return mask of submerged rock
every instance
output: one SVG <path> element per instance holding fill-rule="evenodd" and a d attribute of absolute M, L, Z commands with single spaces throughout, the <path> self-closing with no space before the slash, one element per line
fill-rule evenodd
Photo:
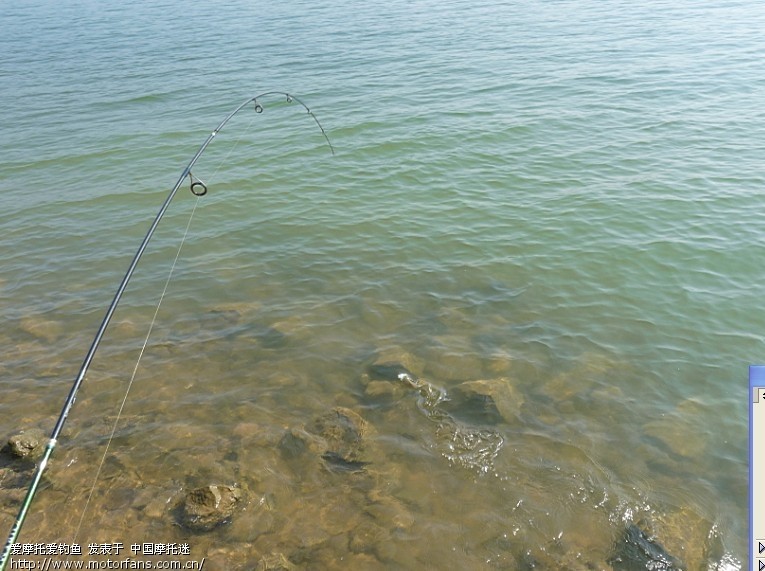
<path fill-rule="evenodd" d="M 608 560 L 614 571 L 685 571 L 685 568 L 679 560 L 666 552 L 665 548 L 653 539 L 648 537 L 638 526 L 631 524 L 625 531 L 621 539 L 615 544 L 613 553 Z"/>
<path fill-rule="evenodd" d="M 646 530 L 649 534 L 662 538 L 662 544 L 666 550 L 682 560 L 689 569 L 718 569 L 728 555 L 716 524 L 691 506 L 684 506 L 656 514 L 650 519 L 650 526 Z"/>
<path fill-rule="evenodd" d="M 697 457 L 703 454 L 706 448 L 708 436 L 705 431 L 702 420 L 708 415 L 703 406 L 694 400 L 688 399 L 677 406 L 675 410 L 659 419 L 651 421 L 643 425 L 643 430 L 646 435 L 661 443 L 665 448 L 678 455 L 687 458 Z"/>
<path fill-rule="evenodd" d="M 374 380 L 367 383 L 364 392 L 365 396 L 371 399 L 379 399 L 384 398 L 391 399 L 405 392 L 400 384 L 395 384 L 391 382 L 379 380 Z"/>
<path fill-rule="evenodd" d="M 33 337 L 47 343 L 53 343 L 60 337 L 63 328 L 61 323 L 54 321 L 45 319 L 39 316 L 31 316 L 21 319 L 19 325 L 19 329 Z"/>
<path fill-rule="evenodd" d="M 265 555 L 261 558 L 258 564 L 257 571 L 291 571 L 297 568 L 281 553 L 270 553 L 272 554 Z"/>
<path fill-rule="evenodd" d="M 400 347 L 394 347 L 379 350 L 375 360 L 370 367 L 370 376 L 374 367 L 402 367 L 408 372 L 421 375 L 424 363 L 417 357 Z"/>
<path fill-rule="evenodd" d="M 342 407 L 335 407 L 332 411 L 317 418 L 310 428 L 311 432 L 326 440 L 326 449 L 323 456 L 329 455 L 336 461 L 351 463 L 359 461 L 363 451 L 363 440 L 368 430 L 368 426 L 365 420 L 352 410 Z"/>
<path fill-rule="evenodd" d="M 283 435 L 278 444 L 278 447 L 283 457 L 288 460 L 298 459 L 307 451 L 317 454 L 321 454 L 325 450 L 326 446 L 322 440 L 316 436 L 299 429 L 290 429 Z"/>
<path fill-rule="evenodd" d="M 364 508 L 364 512 L 371 517 L 381 526 L 387 529 L 400 531 L 411 528 L 415 522 L 415 517 L 403 502 L 392 496 L 388 495 L 376 488 L 371 490 L 368 496 L 368 502 Z"/>
<path fill-rule="evenodd" d="M 369 378 L 373 381 L 378 380 L 397 382 L 402 374 L 412 377 L 415 376 L 404 366 L 398 362 L 374 362 L 368 369 Z"/>
<path fill-rule="evenodd" d="M 365 467 L 371 463 L 369 462 L 349 460 L 334 452 L 326 452 L 321 456 L 330 470 L 337 472 L 359 472 L 364 470 Z"/>
<path fill-rule="evenodd" d="M 10 437 L 8 441 L 8 447 L 12 455 L 21 458 L 35 457 L 41 454 L 47 441 L 47 437 L 43 431 L 37 428 L 31 428 L 33 429 L 23 430 L 17 434 Z"/>
<path fill-rule="evenodd" d="M 350 532 L 349 548 L 354 553 L 367 553 L 373 555 L 382 561 L 390 559 L 391 554 L 386 552 L 386 547 L 390 548 L 391 540 L 390 533 L 385 529 L 370 521 L 364 521 Z"/>
<path fill-rule="evenodd" d="M 452 396 L 453 402 L 448 406 L 455 416 L 478 422 L 495 423 L 504 421 L 509 423 L 515 421 L 520 414 L 520 410 L 524 400 L 523 396 L 514 386 L 511 380 L 506 378 L 500 378 L 489 380 L 479 380 L 464 382 L 453 389 Z"/>
<path fill-rule="evenodd" d="M 208 485 L 190 491 L 183 500 L 180 511 L 180 523 L 184 526 L 195 531 L 209 531 L 227 522 L 232 516 L 236 507 L 242 499 L 242 490 L 233 486 L 221 485 Z"/>
<path fill-rule="evenodd" d="M 304 429 L 300 428 L 288 429 L 283 435 L 277 445 L 282 457 L 294 466 L 304 466 L 313 462 L 319 462 L 331 472 L 344 473 L 362 472 L 370 462 L 365 460 L 365 437 L 369 430 L 367 422 L 355 412 L 345 407 L 335 407 L 329 412 L 318 417 Z"/>
<path fill-rule="evenodd" d="M 416 377 L 415 371 L 422 371 L 422 364 L 415 357 L 399 348 L 394 347 L 379 353 L 375 361 L 368 366 L 361 379 L 365 396 L 379 403 L 381 399 L 390 400 L 403 396 L 406 392 L 406 388 L 400 383 L 400 374 L 412 378 Z"/>
<path fill-rule="evenodd" d="M 287 335 L 276 328 L 272 327 L 262 327 L 254 330 L 254 336 L 262 347 L 270 349 L 275 349 L 283 347 L 287 341 Z"/>
<path fill-rule="evenodd" d="M 30 463 L 24 469 L 18 470 L 19 466 L 11 467 L 4 467 L 0 468 L 0 488 L 2 491 L 2 501 L 0 505 L 5 506 L 17 506 L 21 504 L 27 492 L 27 488 L 34 472 L 34 466 Z"/>
<path fill-rule="evenodd" d="M 251 318 L 261 310 L 262 306 L 261 302 L 246 301 L 248 302 L 231 302 L 218 304 L 210 308 L 207 314 L 214 315 L 218 314 L 229 316 L 230 319 L 238 320 L 244 318 Z"/>

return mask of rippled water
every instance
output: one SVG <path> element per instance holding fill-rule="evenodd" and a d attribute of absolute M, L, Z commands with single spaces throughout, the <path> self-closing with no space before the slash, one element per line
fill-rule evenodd
<path fill-rule="evenodd" d="M 762 209 L 765 78 L 764 7 L 752 2 L 454 2 L 181 4 L 172 1 L 128 3 L 22 1 L 0 6 L 0 101 L 1 301 L 0 436 L 37 426 L 49 432 L 122 274 L 169 189 L 211 129 L 242 100 L 270 89 L 292 92 L 308 104 L 332 139 L 335 157 L 305 110 L 276 96 L 265 97 L 263 114 L 243 110 L 216 138 L 193 171 L 211 190 L 199 201 L 183 187 L 151 243 L 93 363 L 20 539 L 27 542 L 190 542 L 193 558 L 207 557 L 206 568 L 251 569 L 281 555 L 298 568 L 612 569 L 623 533 L 635 524 L 691 569 L 742 569 L 747 563 L 747 364 L 762 361 Z M 177 525 L 177 504 L 190 489 L 210 484 L 240 486 L 245 498 L 227 523 L 207 533 Z M 2 525 L 12 524 L 30 467 L 5 455 L 1 463 Z M 354 413 L 365 422 L 354 448 L 335 450 L 320 419 Z M 142 346 L 180 244 L 180 253 L 144 353 Z M 103 453 L 130 379 L 134 378 L 107 454 Z"/>

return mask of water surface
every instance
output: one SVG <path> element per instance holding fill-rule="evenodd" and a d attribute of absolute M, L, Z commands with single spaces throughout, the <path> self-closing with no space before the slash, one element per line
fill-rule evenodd
<path fill-rule="evenodd" d="M 746 563 L 747 504 L 746 365 L 761 361 L 763 273 L 760 269 L 765 77 L 762 6 L 751 2 L 455 2 L 181 4 L 171 1 L 127 4 L 27 1 L 2 6 L 0 88 L 5 120 L 0 128 L 2 362 L 0 366 L 0 435 L 33 426 L 49 432 L 113 292 L 165 195 L 211 129 L 241 101 L 263 91 L 282 90 L 299 95 L 322 122 L 337 152 L 333 158 L 312 118 L 280 97 L 263 98 L 264 113 L 242 112 L 223 131 L 193 170 L 211 189 L 200 201 L 183 188 L 151 243 L 88 375 L 20 540 L 25 542 L 185 542 L 213 568 L 248 569 L 279 553 L 301 568 L 606 569 L 625 528 L 637 524 L 692 569 L 741 569 Z M 297 434 L 321 449 L 314 423 L 340 406 L 365 419 L 361 471 L 335 470 L 312 447 L 293 457 L 284 435 Z M 172 508 L 186 491 L 212 483 L 241 486 L 247 499 L 228 524 L 204 534 L 176 525 Z M 11 527 L 24 477 L 4 459 L 2 523 Z M 428 401 L 417 387 L 373 373 L 380 363 L 396 363 L 448 401 Z M 134 380 L 95 486 L 93 480 L 134 369 Z M 492 388 L 496 407 L 464 395 L 477 380 Z M 180 243 L 182 248 L 144 352 L 142 347 Z"/>

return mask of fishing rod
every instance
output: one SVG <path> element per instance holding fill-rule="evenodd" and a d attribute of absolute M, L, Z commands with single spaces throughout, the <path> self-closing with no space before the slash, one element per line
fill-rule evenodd
<path fill-rule="evenodd" d="M 203 181 L 192 174 L 192 169 L 196 163 L 216 136 L 232 118 L 251 103 L 256 113 L 262 113 L 264 109 L 258 99 L 276 95 L 284 96 L 288 104 L 295 101 L 305 109 L 319 128 L 334 156 L 334 149 L 324 129 L 318 119 L 304 102 L 295 96 L 282 91 L 268 91 L 247 99 L 232 111 L 210 134 L 184 169 L 162 205 L 131 262 L 122 280 L 85 357 L 64 404 L 33 477 L 0 558 L 0 571 L 4 571 L 10 558 L 12 547 L 16 542 L 47 465 L 87 372 L 115 311 L 137 266 L 158 226 L 179 189 L 188 177 L 191 192 L 198 197 L 204 196 L 208 190 L 207 186 Z"/>

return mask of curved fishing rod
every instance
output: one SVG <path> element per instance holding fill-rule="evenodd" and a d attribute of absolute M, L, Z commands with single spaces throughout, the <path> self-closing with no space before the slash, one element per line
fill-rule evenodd
<path fill-rule="evenodd" d="M 188 176 L 190 183 L 190 191 L 197 196 L 204 196 L 208 190 L 206 184 L 192 174 L 192 169 L 214 138 L 233 117 L 249 104 L 254 103 L 254 111 L 261 114 L 264 108 L 257 99 L 275 95 L 283 95 L 288 103 L 295 101 L 299 103 L 315 121 L 334 156 L 334 149 L 324 129 L 317 118 L 305 103 L 294 95 L 279 91 L 268 91 L 247 99 L 229 114 L 210 134 L 185 168 L 164 202 L 134 256 L 124 276 L 84 359 L 78 374 L 74 381 L 35 473 L 0 558 L 0 571 L 4 571 L 10 558 L 12 547 L 15 543 L 41 480 L 42 476 L 75 400 L 77 394 L 114 313 L 139 262 L 146 248 L 175 195 Z"/>

